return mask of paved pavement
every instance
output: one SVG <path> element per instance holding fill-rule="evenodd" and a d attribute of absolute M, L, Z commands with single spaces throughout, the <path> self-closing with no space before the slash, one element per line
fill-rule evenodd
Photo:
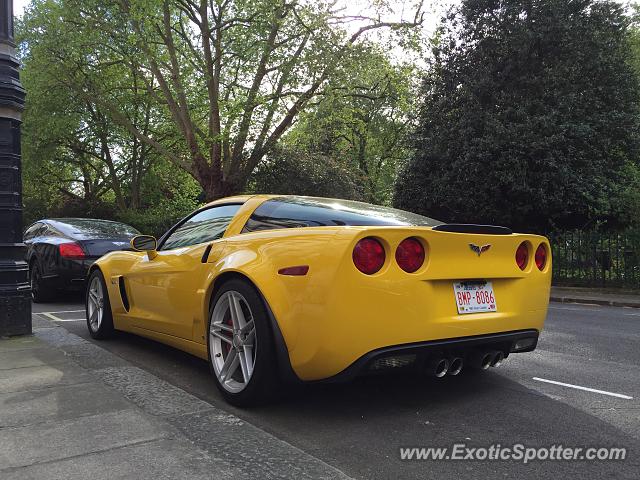
<path fill-rule="evenodd" d="M 640 308 L 640 294 L 619 293 L 608 291 L 601 291 L 585 288 L 557 287 L 553 287 L 551 293 L 551 300 L 562 303 L 576 303 L 598 305 L 623 307 Z"/>
<path fill-rule="evenodd" d="M 293 446 L 133 365 L 121 358 L 57 326 L 43 314 L 35 317 L 35 335 L 0 340 L 0 477 L 4 480 L 51 479 L 152 479 L 165 478 L 210 479 L 301 478 L 348 479 L 341 472 Z M 60 315 L 76 313 L 64 310 Z"/>
<path fill-rule="evenodd" d="M 157 343 L 126 334 L 104 342 L 93 342 L 87 334 L 82 308 L 77 299 L 70 298 L 59 304 L 35 305 L 37 327 L 50 320 L 84 340 L 82 347 L 67 345 L 60 347 L 95 380 L 96 386 L 120 393 L 136 413 L 171 426 L 176 433 L 151 442 L 174 441 L 176 454 L 167 448 L 166 464 L 181 453 L 198 456 L 211 471 L 221 461 L 223 475 L 245 469 L 258 478 L 301 478 L 301 474 L 369 479 L 534 478 L 556 479 L 562 476 L 590 478 L 606 477 L 637 479 L 640 466 L 640 309 L 551 303 L 546 329 L 535 352 L 510 356 L 503 366 L 478 375 L 470 372 L 440 380 L 411 377 L 384 377 L 360 379 L 349 385 L 311 386 L 290 391 L 279 404 L 250 410 L 238 410 L 224 403 L 212 382 L 206 362 Z M 524 444 L 528 446 L 627 447 L 627 457 L 625 461 L 579 462 L 538 461 L 528 464 L 500 461 L 400 461 L 399 448 L 407 446 L 446 447 L 456 443 L 479 446 Z M 46 333 L 62 329 L 37 330 L 37 337 L 47 342 Z M 185 469 L 180 476 L 196 478 L 200 472 Z M 271 456 L 269 442 L 275 444 L 281 456 Z M 189 459 L 174 468 L 196 468 Z M 0 411 L 14 403 L 0 400 Z M 191 448 L 184 451 L 182 441 L 191 441 Z M 116 405 L 108 412 L 128 410 Z M 258 440 L 245 442 L 246 434 Z"/>

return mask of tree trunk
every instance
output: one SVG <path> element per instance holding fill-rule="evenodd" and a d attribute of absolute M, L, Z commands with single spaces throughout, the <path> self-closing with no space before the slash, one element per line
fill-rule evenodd
<path fill-rule="evenodd" d="M 213 201 L 218 199 L 235 195 L 241 193 L 241 189 L 237 185 L 223 179 L 219 181 L 207 182 L 203 188 L 205 196 L 205 200 L 208 202 Z"/>
<path fill-rule="evenodd" d="M 229 196 L 236 195 L 242 191 L 244 186 L 229 178 L 225 178 L 224 174 L 219 170 L 212 168 L 205 163 L 202 167 L 197 169 L 196 174 L 196 179 L 203 189 L 205 201 L 209 202 L 215 200 Z"/>

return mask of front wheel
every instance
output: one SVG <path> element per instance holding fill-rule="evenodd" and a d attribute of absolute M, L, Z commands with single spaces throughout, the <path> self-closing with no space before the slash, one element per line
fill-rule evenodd
<path fill-rule="evenodd" d="M 91 274 L 88 280 L 85 299 L 86 313 L 88 330 L 92 338 L 97 339 L 104 339 L 113 335 L 114 331 L 112 313 L 105 281 L 103 275 L 100 270 L 96 269 Z"/>
<path fill-rule="evenodd" d="M 226 400 L 233 405 L 242 406 L 256 405 L 271 400 L 278 388 L 279 382 L 273 342 L 266 308 L 261 297 L 253 286 L 247 282 L 239 279 L 234 279 L 224 283 L 215 296 L 210 310 L 208 346 L 210 366 L 219 389 Z"/>

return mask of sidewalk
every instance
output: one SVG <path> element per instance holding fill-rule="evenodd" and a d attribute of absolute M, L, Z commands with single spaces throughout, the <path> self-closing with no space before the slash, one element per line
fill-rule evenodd
<path fill-rule="evenodd" d="M 554 302 L 569 303 L 577 303 L 601 305 L 608 306 L 640 308 L 640 295 L 620 293 L 614 293 L 604 292 L 592 289 L 584 288 L 558 287 L 552 287 L 551 292 L 550 300 Z"/>
<path fill-rule="evenodd" d="M 53 479 L 155 479 L 159 478 L 216 479 L 294 478 L 299 479 L 348 479 L 344 474 L 318 459 L 218 408 L 205 402 L 52 323 L 34 315 L 34 336 L 0 339 L 0 477 L 4 480 Z"/>

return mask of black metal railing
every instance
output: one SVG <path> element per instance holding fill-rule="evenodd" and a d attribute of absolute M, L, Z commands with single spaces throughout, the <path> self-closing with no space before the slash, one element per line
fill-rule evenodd
<path fill-rule="evenodd" d="M 559 285 L 610 288 L 625 288 L 636 289 L 640 288 L 640 231 L 630 231 L 620 232 L 577 231 L 565 232 L 555 232 L 547 235 L 552 245 L 553 261 L 553 276 L 554 284 Z"/>

